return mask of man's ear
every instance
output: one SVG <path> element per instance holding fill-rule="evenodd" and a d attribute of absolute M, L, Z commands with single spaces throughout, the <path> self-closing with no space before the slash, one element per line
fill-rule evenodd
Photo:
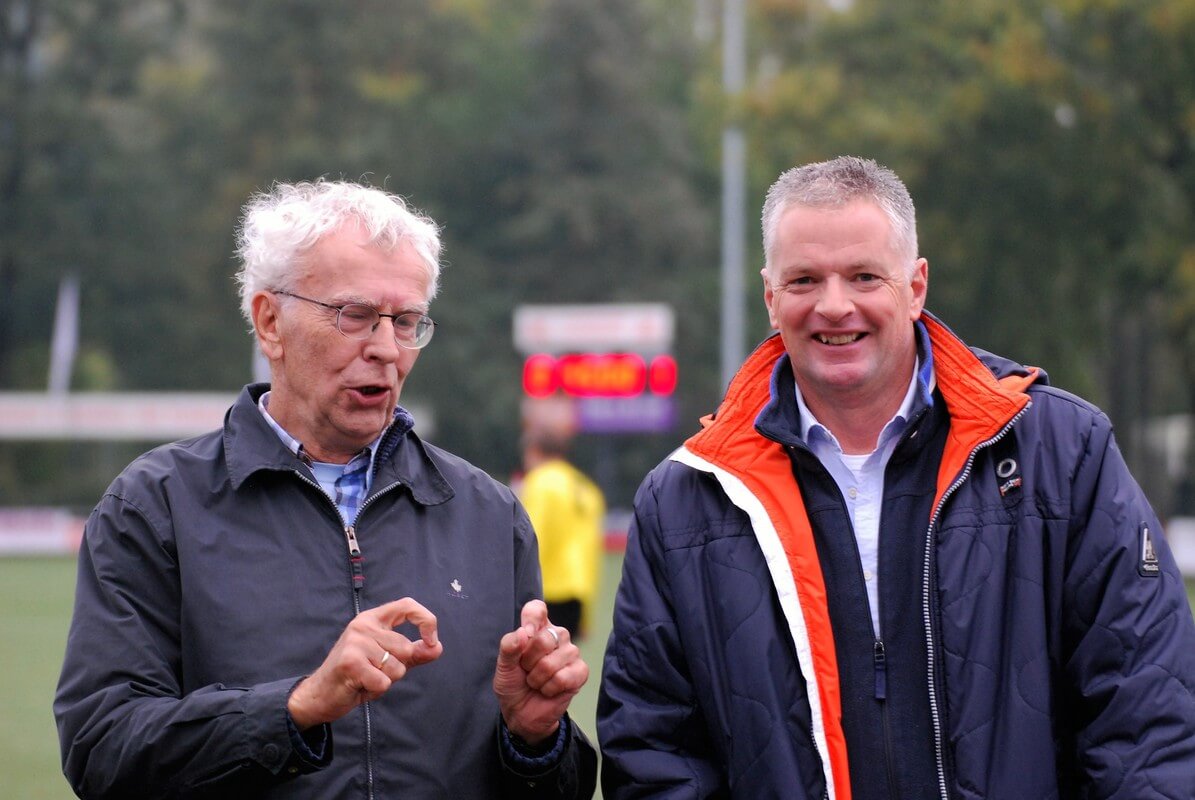
<path fill-rule="evenodd" d="M 925 306 L 928 287 L 928 261 L 924 258 L 919 258 L 915 263 L 910 282 L 911 294 L 910 318 L 914 321 L 919 318 Z"/>
<path fill-rule="evenodd" d="M 768 312 L 769 322 L 772 329 L 778 329 L 779 327 L 773 304 L 775 293 L 767 266 L 766 265 L 762 268 L 760 273 L 763 279 L 764 291 L 763 299 Z"/>
<path fill-rule="evenodd" d="M 255 333 L 262 352 L 268 360 L 273 361 L 281 357 L 283 352 L 282 336 L 280 330 L 279 301 L 274 294 L 264 291 L 257 291 L 251 299 L 251 310 Z"/>

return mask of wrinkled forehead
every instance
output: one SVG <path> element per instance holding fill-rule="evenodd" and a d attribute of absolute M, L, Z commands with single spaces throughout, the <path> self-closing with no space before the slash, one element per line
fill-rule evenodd
<path fill-rule="evenodd" d="M 425 309 L 430 298 L 434 272 L 407 236 L 394 241 L 370 235 L 360 224 L 346 224 L 322 238 L 297 260 L 296 278 L 302 287 L 337 293 L 338 298 L 346 302 L 377 302 L 382 299 L 373 297 L 377 293 L 404 295 L 404 305 L 410 305 L 413 290 Z"/>

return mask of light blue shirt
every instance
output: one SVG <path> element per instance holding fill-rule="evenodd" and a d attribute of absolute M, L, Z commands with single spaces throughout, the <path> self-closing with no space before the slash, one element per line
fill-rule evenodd
<path fill-rule="evenodd" d="M 346 524 L 352 525 L 364 499 L 368 494 L 372 481 L 374 461 L 381 435 L 355 456 L 346 464 L 337 464 L 313 461 L 305 451 L 302 444 L 277 423 L 268 412 L 270 392 L 266 392 L 259 399 L 258 406 L 265 419 L 287 447 L 293 453 L 310 468 L 317 482 L 337 507 Z"/>
<path fill-rule="evenodd" d="M 925 386 L 926 396 L 932 394 L 933 379 L 932 361 L 924 371 L 919 356 L 905 396 L 897 412 L 881 431 L 875 450 L 868 454 L 856 455 L 844 454 L 838 440 L 809 410 L 798 387 L 793 384 L 800 415 L 801 437 L 833 478 L 843 497 L 855 535 L 875 634 L 880 636 L 878 570 L 878 552 L 880 521 L 883 500 L 885 470 L 901 435 L 909 424 L 909 417 L 916 402 L 919 385 Z"/>

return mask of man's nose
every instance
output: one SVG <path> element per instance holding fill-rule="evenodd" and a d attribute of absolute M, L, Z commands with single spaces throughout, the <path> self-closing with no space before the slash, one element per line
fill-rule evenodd
<path fill-rule="evenodd" d="M 394 321 L 387 317 L 382 317 L 378 322 L 365 342 L 365 353 L 367 358 L 384 361 L 396 361 L 401 354 L 402 348 L 397 343 L 395 335 Z"/>
<path fill-rule="evenodd" d="M 832 277 L 824 282 L 819 292 L 816 307 L 816 312 L 827 319 L 836 320 L 843 318 L 853 310 L 853 301 L 849 287 L 843 279 L 836 277 Z"/>

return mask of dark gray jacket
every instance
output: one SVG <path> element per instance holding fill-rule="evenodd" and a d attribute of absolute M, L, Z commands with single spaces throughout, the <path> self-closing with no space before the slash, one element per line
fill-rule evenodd
<path fill-rule="evenodd" d="M 540 775 L 521 775 L 505 764 L 498 740 L 498 707 L 491 686 L 500 637 L 517 626 L 522 603 L 541 595 L 537 548 L 527 517 L 508 489 L 462 460 L 406 434 L 376 468 L 372 489 L 355 522 L 365 579 L 355 591 L 343 520 L 305 466 L 286 449 L 255 406 L 265 385 L 247 386 L 227 415 L 223 430 L 156 449 L 136 460 L 113 482 L 87 523 L 80 559 L 75 611 L 55 703 L 65 774 L 82 797 L 357 798 L 590 797 L 595 780 L 596 754 L 574 724 L 560 765 Z M 285 708 L 290 688 L 316 669 L 355 613 L 409 595 L 437 615 L 443 657 L 412 671 L 383 696 L 330 725 L 322 761 L 305 759 L 293 748 Z"/>

